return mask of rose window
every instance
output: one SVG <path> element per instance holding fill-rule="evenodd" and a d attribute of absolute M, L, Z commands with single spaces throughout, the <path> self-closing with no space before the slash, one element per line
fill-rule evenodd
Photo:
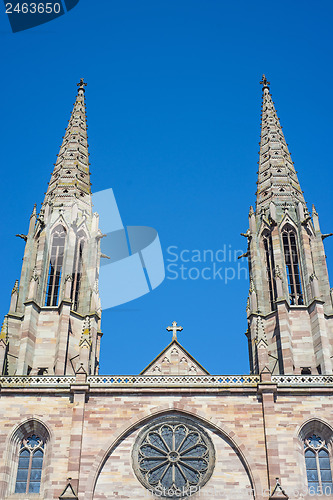
<path fill-rule="evenodd" d="M 187 496 L 198 491 L 208 480 L 212 473 L 214 465 L 214 449 L 211 440 L 203 429 L 190 419 L 178 417 L 170 417 L 157 420 L 146 427 L 140 434 L 134 447 L 133 454 L 134 469 L 137 476 L 144 486 L 160 496 L 177 497 Z"/>

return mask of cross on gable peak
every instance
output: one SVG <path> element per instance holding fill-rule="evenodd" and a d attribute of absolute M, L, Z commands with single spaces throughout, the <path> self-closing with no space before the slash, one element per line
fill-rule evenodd
<path fill-rule="evenodd" d="M 173 321 L 172 324 L 172 326 L 169 326 L 165 329 L 168 331 L 172 331 L 173 333 L 172 341 L 173 340 L 177 340 L 177 332 L 179 332 L 183 330 L 183 328 L 182 326 L 178 326 L 176 321 Z"/>

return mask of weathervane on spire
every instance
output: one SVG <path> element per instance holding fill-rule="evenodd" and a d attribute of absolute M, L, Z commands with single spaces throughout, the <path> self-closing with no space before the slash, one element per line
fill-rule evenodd
<path fill-rule="evenodd" d="M 261 79 L 260 83 L 263 87 L 263 89 L 268 88 L 269 88 L 270 83 L 267 79 L 264 73 L 262 76 L 262 81 Z"/>
<path fill-rule="evenodd" d="M 173 326 L 169 326 L 165 329 L 168 331 L 172 331 L 173 333 L 172 341 L 173 340 L 177 340 L 177 331 L 179 331 L 179 332 L 183 330 L 183 327 L 179 326 L 177 326 L 177 322 L 173 320 L 172 325 Z"/>
<path fill-rule="evenodd" d="M 76 84 L 78 85 L 77 86 L 80 88 L 77 90 L 81 90 L 85 91 L 85 88 L 83 87 L 87 86 L 87 83 L 85 83 L 83 78 L 80 78 L 80 82 Z"/>

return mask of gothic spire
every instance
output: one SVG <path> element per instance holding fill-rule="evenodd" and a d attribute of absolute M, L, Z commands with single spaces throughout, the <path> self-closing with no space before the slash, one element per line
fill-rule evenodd
<path fill-rule="evenodd" d="M 264 74 L 261 81 L 263 95 L 263 99 L 261 121 L 261 138 L 260 143 L 257 196 L 256 207 L 257 211 L 268 207 L 272 201 L 278 207 L 283 207 L 294 206 L 301 202 L 305 208 L 305 202 L 293 163 L 282 130 L 272 99 L 267 79 Z"/>
<path fill-rule="evenodd" d="M 71 206 L 76 200 L 82 208 L 91 211 L 91 197 L 88 144 L 87 139 L 87 129 L 85 103 L 85 86 L 87 85 L 82 78 L 78 84 L 78 91 L 72 112 L 60 150 L 54 168 L 44 201 L 44 208 L 47 202 L 54 206 Z"/>

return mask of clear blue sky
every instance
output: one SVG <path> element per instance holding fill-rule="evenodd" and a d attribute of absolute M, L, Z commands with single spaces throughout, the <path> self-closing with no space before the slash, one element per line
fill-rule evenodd
<path fill-rule="evenodd" d="M 42 201 L 74 101 L 77 81 L 83 75 L 88 83 L 86 93 L 93 190 L 113 188 L 124 223 L 131 225 L 147 225 L 157 228 L 166 259 L 171 245 L 181 250 L 230 248 L 245 250 L 245 239 L 238 234 L 247 230 L 249 206 L 255 202 L 261 96 L 259 81 L 264 71 L 271 82 L 271 90 L 309 208 L 313 202 L 319 213 L 323 233 L 333 231 L 332 208 L 332 58 L 332 29 L 333 5 L 331 1 L 284 1 L 279 2 L 208 0 L 80 0 L 79 4 L 67 14 L 43 26 L 12 34 L 2 5 L 0 31 L 2 51 L 1 148 L 2 246 L 1 315 L 7 314 L 12 285 L 19 276 L 24 243 L 14 235 L 26 232 L 33 203 Z M 175 318 L 184 328 L 179 341 L 212 373 L 248 373 L 245 309 L 248 285 L 243 273 L 240 280 L 235 279 L 228 284 L 220 280 L 165 280 L 159 288 L 140 299 L 103 313 L 101 373 L 129 374 L 141 371 L 171 340 L 165 329 Z M 333 277 L 333 240 L 325 240 L 330 273 Z"/>

